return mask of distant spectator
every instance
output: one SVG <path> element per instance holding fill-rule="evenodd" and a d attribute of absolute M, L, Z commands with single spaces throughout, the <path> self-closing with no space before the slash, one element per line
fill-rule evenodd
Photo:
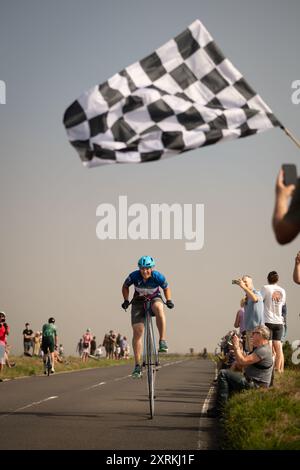
<path fill-rule="evenodd" d="M 32 356 L 33 342 L 33 331 L 34 330 L 30 329 L 30 324 L 28 323 L 25 324 L 25 328 L 23 331 L 23 341 L 24 351 L 24 355 L 28 356 Z"/>
<path fill-rule="evenodd" d="M 0 372 L 1 372 L 5 364 L 6 360 L 6 351 L 7 337 L 9 334 L 10 329 L 6 321 L 6 315 L 4 312 L 0 312 Z"/>
<path fill-rule="evenodd" d="M 93 357 L 95 354 L 97 346 L 96 341 L 96 336 L 93 336 L 93 337 L 90 344 L 90 353 Z"/>
<path fill-rule="evenodd" d="M 76 353 L 77 351 L 80 358 L 82 357 L 83 347 L 83 339 L 81 338 L 78 343 L 76 349 Z"/>
<path fill-rule="evenodd" d="M 86 332 L 83 336 L 83 342 L 82 361 L 85 362 L 86 362 L 90 353 L 90 348 L 91 342 L 93 338 L 90 328 L 87 328 Z"/>
<path fill-rule="evenodd" d="M 110 329 L 109 342 L 109 357 L 110 359 L 114 359 L 115 358 L 116 346 L 116 336 L 112 329 L 111 331 Z"/>
<path fill-rule="evenodd" d="M 64 361 L 63 356 L 60 355 L 58 351 L 59 350 L 54 350 L 54 363 L 63 363 Z"/>
<path fill-rule="evenodd" d="M 105 334 L 103 341 L 103 346 L 105 349 L 106 354 L 106 358 L 109 358 L 110 348 L 110 343 L 109 336 L 110 336 L 109 334 Z"/>
<path fill-rule="evenodd" d="M 63 344 L 60 344 L 58 349 L 58 353 L 61 359 L 62 357 L 63 359 L 64 353 L 64 349 Z"/>
<path fill-rule="evenodd" d="M 121 358 L 125 358 L 126 348 L 127 350 L 128 344 L 126 336 L 124 336 L 121 338 L 120 345 L 121 349 L 121 353 L 120 354 Z"/>
<path fill-rule="evenodd" d="M 33 341 L 34 345 L 33 354 L 35 356 L 39 356 L 40 354 L 41 336 L 41 334 L 38 330 L 34 335 Z"/>
<path fill-rule="evenodd" d="M 99 345 L 97 349 L 96 347 L 95 356 L 95 357 L 99 358 L 102 357 L 103 353 L 103 346 L 101 345 Z"/>

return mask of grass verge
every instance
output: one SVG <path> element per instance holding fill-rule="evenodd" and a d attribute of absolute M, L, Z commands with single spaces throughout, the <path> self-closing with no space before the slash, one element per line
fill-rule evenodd
<path fill-rule="evenodd" d="M 269 389 L 264 389 L 250 390 L 233 396 L 229 401 L 226 407 L 224 419 L 222 422 L 222 448 L 236 450 L 300 450 L 300 370 L 286 370 L 283 374 L 275 377 L 275 385 Z"/>

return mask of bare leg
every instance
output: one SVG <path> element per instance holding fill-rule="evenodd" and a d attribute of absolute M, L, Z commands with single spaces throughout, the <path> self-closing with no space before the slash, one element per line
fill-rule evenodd
<path fill-rule="evenodd" d="M 132 344 L 134 353 L 135 363 L 136 364 L 140 364 L 141 355 L 142 351 L 142 339 L 144 328 L 144 324 L 142 323 L 135 323 L 137 324 L 133 324 L 133 337 Z"/>
<path fill-rule="evenodd" d="M 275 370 L 277 370 L 279 372 L 283 372 L 284 366 L 284 360 L 283 356 L 282 345 L 281 341 L 277 340 L 273 340 L 273 347 L 275 351 L 276 356 L 275 357 Z"/>
<path fill-rule="evenodd" d="M 159 333 L 159 339 L 161 340 L 165 340 L 166 338 L 166 319 L 164 311 L 163 303 L 159 301 L 155 301 L 152 305 L 152 310 L 156 317 L 156 322 Z"/>

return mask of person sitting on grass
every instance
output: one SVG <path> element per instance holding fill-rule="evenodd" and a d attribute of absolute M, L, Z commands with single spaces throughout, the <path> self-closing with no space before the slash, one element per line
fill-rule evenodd
<path fill-rule="evenodd" d="M 244 367 L 244 374 L 231 369 L 222 369 L 218 375 L 218 380 L 216 406 L 207 411 L 208 417 L 217 417 L 222 414 L 225 405 L 231 393 L 235 392 L 239 392 L 246 389 L 262 387 L 269 387 L 272 378 L 273 364 L 272 351 L 269 343 L 270 333 L 269 329 L 265 325 L 260 325 L 255 328 L 252 334 L 254 351 L 248 355 L 244 355 L 240 345 L 240 341 L 237 335 L 232 336 L 232 340 L 236 361 L 237 367 Z"/>

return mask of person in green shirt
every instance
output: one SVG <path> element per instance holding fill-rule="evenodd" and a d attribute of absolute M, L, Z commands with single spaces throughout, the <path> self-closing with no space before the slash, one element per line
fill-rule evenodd
<path fill-rule="evenodd" d="M 44 371 L 45 375 L 47 372 L 46 368 L 46 364 L 48 349 L 51 355 L 51 360 L 52 368 L 51 373 L 55 373 L 54 366 L 54 352 L 57 347 L 58 343 L 57 336 L 57 332 L 55 324 L 55 319 L 52 317 L 50 317 L 47 323 L 43 325 L 42 332 L 42 343 L 41 348 L 43 352 Z"/>

